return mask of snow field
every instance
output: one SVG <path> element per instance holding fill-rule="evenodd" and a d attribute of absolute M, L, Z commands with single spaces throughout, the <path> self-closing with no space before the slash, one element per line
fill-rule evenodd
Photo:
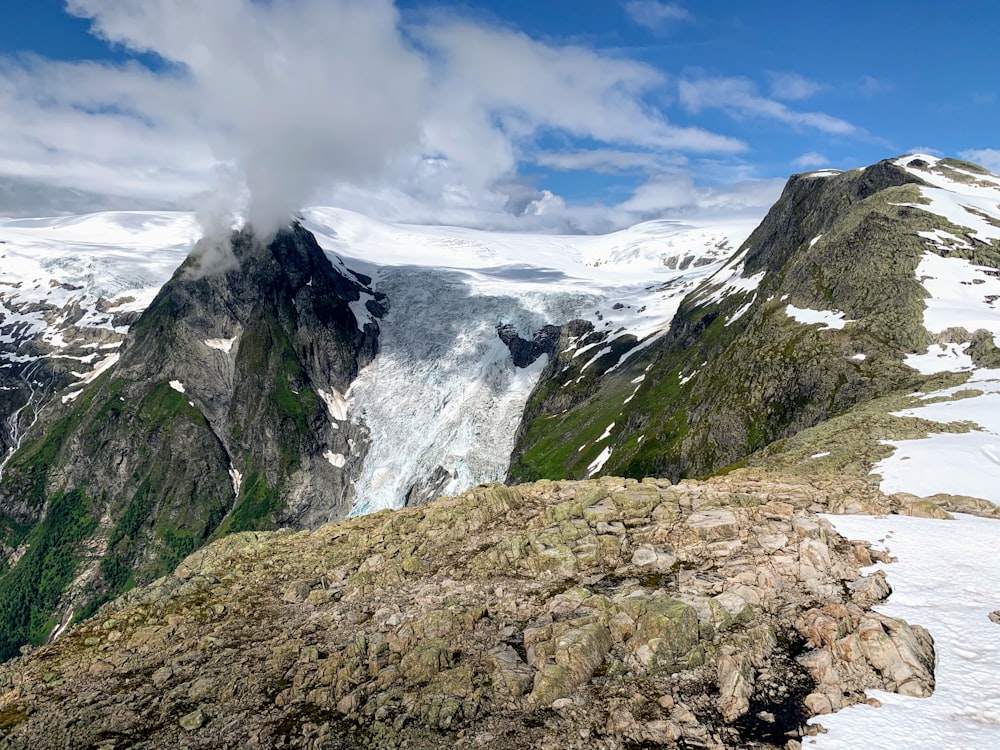
<path fill-rule="evenodd" d="M 958 515 L 953 522 L 900 516 L 827 516 L 839 533 L 849 539 L 862 539 L 890 552 L 899 561 L 872 569 L 884 568 L 893 593 L 877 611 L 927 628 L 935 639 L 937 685 L 933 695 L 922 700 L 879 691 L 869 692 L 882 706 L 857 705 L 813 720 L 829 732 L 803 741 L 803 748 L 819 750 L 943 750 L 1000 748 L 1000 626 L 989 619 L 990 612 L 1000 609 L 1000 555 L 1000 521 Z"/>

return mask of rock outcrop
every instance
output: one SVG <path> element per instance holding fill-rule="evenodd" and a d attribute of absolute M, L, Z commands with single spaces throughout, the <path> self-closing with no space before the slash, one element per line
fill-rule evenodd
<path fill-rule="evenodd" d="M 925 630 L 871 611 L 890 591 L 882 574 L 859 575 L 875 554 L 865 545 L 840 538 L 815 512 L 855 509 L 886 513 L 902 507 L 862 481 L 788 479 L 744 472 L 702 483 L 613 479 L 479 487 L 457 498 L 324 526 L 313 532 L 248 532 L 223 538 L 187 558 L 173 574 L 130 592 L 52 643 L 0 667 L 0 748 L 133 747 L 475 748 L 781 747 L 800 738 L 806 717 L 864 700 L 871 687 L 924 696 L 933 690 L 933 645 Z"/>

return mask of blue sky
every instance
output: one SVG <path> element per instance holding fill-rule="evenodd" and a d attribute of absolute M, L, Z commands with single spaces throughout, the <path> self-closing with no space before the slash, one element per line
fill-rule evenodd
<path fill-rule="evenodd" d="M 601 231 L 645 219 L 699 217 L 765 211 L 789 173 L 822 167 L 849 168 L 917 149 L 971 158 L 1000 169 L 998 56 L 993 36 L 1000 27 L 1000 5 L 984 0 L 837 3 L 623 0 L 571 0 L 429 3 L 418 0 L 217 0 L 207 4 L 184 0 L 36 0 L 6 8 L 0 32 L 0 176 L 98 194 L 281 214 L 310 201 L 335 203 L 390 219 L 560 231 Z"/>

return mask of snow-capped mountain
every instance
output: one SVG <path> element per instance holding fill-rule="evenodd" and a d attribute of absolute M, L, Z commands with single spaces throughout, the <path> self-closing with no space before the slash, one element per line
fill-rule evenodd
<path fill-rule="evenodd" d="M 161 287 L 188 254 L 201 233 L 192 214 L 113 212 L 81 216 L 43 219 L 0 219 L 0 444 L 4 460 L 14 450 L 42 404 L 56 391 L 67 401 L 117 360 L 117 351 L 130 324 L 141 314 Z"/>

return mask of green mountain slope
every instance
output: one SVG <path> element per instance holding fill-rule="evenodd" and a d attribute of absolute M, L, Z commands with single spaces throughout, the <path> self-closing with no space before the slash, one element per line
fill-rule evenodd
<path fill-rule="evenodd" d="M 906 353 L 925 351 L 929 337 L 922 323 L 925 291 L 914 273 L 924 252 L 937 249 L 917 233 L 945 229 L 974 248 L 969 258 L 998 268 L 999 248 L 970 238 L 970 231 L 912 205 L 922 203 L 920 187 L 927 184 L 913 171 L 888 160 L 868 168 L 839 174 L 819 173 L 793 176 L 775 206 L 726 267 L 684 300 L 668 334 L 618 366 L 619 356 L 613 352 L 583 373 L 572 349 L 564 351 L 530 399 L 510 472 L 511 481 L 598 475 L 689 477 L 709 475 L 766 446 L 878 396 L 917 386 L 924 377 L 902 362 Z M 986 340 L 981 357 L 991 358 L 995 346 Z"/>

